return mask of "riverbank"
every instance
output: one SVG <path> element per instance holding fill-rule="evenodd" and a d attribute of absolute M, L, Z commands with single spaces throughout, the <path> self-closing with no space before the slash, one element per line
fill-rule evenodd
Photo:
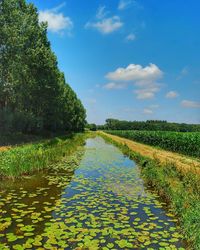
<path fill-rule="evenodd" d="M 158 149 L 154 147 L 140 143 L 124 138 L 117 136 L 105 133 L 106 132 L 99 131 L 100 135 L 105 135 L 110 138 L 120 143 L 125 144 L 133 151 L 141 155 L 149 158 L 153 160 L 161 162 L 163 164 L 169 164 L 167 163 L 174 164 L 177 168 L 177 169 L 184 173 L 190 172 L 191 173 L 200 175 L 200 161 L 191 157 L 186 156 L 176 153 L 160 149 Z"/>
<path fill-rule="evenodd" d="M 76 134 L 51 138 L 53 139 L 42 140 L 38 142 L 26 144 L 19 146 L 11 148 L 8 150 L 4 150 L 0 151 L 0 178 L 15 178 L 24 175 L 28 175 L 33 172 L 38 171 L 45 168 L 49 165 L 58 161 L 63 157 L 69 154 L 79 145 L 83 144 L 87 134 L 81 133 L 80 134 Z"/>
<path fill-rule="evenodd" d="M 182 230 L 186 239 L 190 244 L 189 249 L 200 249 L 200 229 L 199 225 L 200 217 L 200 181 L 198 161 L 185 157 L 181 157 L 180 155 L 169 152 L 165 152 L 164 150 L 158 150 L 154 148 L 122 138 L 101 132 L 98 132 L 102 137 L 118 146 L 126 154 L 137 162 L 141 167 L 142 175 L 148 185 L 150 185 L 162 196 L 167 200 L 174 213 L 178 216 Z"/>

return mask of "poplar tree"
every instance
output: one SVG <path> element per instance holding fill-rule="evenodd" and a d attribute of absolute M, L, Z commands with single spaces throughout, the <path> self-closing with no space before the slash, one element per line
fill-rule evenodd
<path fill-rule="evenodd" d="M 15 123 L 22 124 L 16 128 L 25 132 L 30 131 L 34 132 L 38 129 L 43 130 L 55 131 L 60 130 L 67 130 L 76 131 L 83 130 L 85 123 L 85 110 L 81 102 L 68 84 L 66 84 L 63 73 L 59 70 L 56 55 L 52 52 L 50 43 L 47 37 L 47 23 L 40 24 L 38 18 L 38 13 L 36 7 L 32 4 L 27 4 L 25 0 L 2 0 L 0 3 L 0 116 L 4 117 L 5 122 L 9 123 L 9 127 L 15 130 Z"/>

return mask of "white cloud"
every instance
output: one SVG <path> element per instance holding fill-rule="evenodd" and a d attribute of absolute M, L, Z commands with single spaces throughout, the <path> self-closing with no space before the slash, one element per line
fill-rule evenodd
<path fill-rule="evenodd" d="M 154 98 L 155 94 L 155 93 L 159 91 L 159 89 L 155 88 L 151 88 L 147 89 L 139 89 L 134 91 L 134 93 L 138 94 L 137 95 L 137 99 L 150 99 Z"/>
<path fill-rule="evenodd" d="M 160 90 L 160 86 L 161 85 L 156 82 L 163 76 L 163 72 L 154 64 L 150 64 L 149 66 L 143 67 L 141 65 L 131 64 L 124 68 L 119 68 L 113 72 L 109 72 L 106 76 L 106 78 L 112 81 L 114 81 L 116 86 L 118 81 L 123 82 L 128 82 L 133 84 L 136 88 L 134 92 L 137 96 L 138 99 L 150 99 L 154 97 L 156 93 Z"/>
<path fill-rule="evenodd" d="M 135 34 L 131 33 L 130 34 L 126 36 L 125 40 L 128 41 L 134 41 L 136 38 Z"/>
<path fill-rule="evenodd" d="M 57 33 L 62 32 L 66 30 L 67 30 L 69 34 L 73 27 L 73 23 L 71 19 L 63 14 L 62 12 L 58 13 L 58 11 L 64 6 L 64 2 L 63 4 L 58 6 L 53 9 L 41 11 L 39 11 L 39 22 L 47 22 L 48 24 L 48 30 L 52 32 Z"/>
<path fill-rule="evenodd" d="M 161 70 L 154 64 L 150 64 L 150 65 L 143 68 L 141 65 L 131 64 L 126 67 L 128 68 L 119 68 L 115 71 L 113 72 L 109 72 L 106 76 L 108 79 L 116 81 L 138 81 L 145 84 L 147 81 L 150 82 L 151 82 L 158 79 L 162 77 L 163 74 Z"/>
<path fill-rule="evenodd" d="M 113 32 L 119 29 L 123 26 L 123 21 L 122 23 L 119 16 L 112 16 L 114 17 L 107 18 L 103 18 L 102 20 L 95 22 L 90 22 L 86 23 L 85 28 L 92 28 L 96 29 L 103 34 L 108 34 Z"/>
<path fill-rule="evenodd" d="M 200 102 L 198 102 L 187 100 L 183 100 L 181 103 L 182 106 L 186 108 L 200 108 Z"/>
<path fill-rule="evenodd" d="M 166 94 L 166 98 L 175 98 L 179 96 L 179 94 L 175 91 L 170 91 Z"/>
<path fill-rule="evenodd" d="M 124 84 L 125 83 L 121 84 L 113 82 L 111 82 L 103 86 L 104 88 L 109 90 L 112 89 L 123 89 L 127 86 Z"/>
<path fill-rule="evenodd" d="M 153 114 L 153 111 L 151 109 L 147 108 L 146 107 L 143 111 L 144 114 L 149 114 L 147 115 L 152 114 Z"/>
<path fill-rule="evenodd" d="M 100 6 L 97 11 L 96 18 L 98 19 L 102 19 L 106 16 L 108 12 L 105 10 L 107 8 L 104 6 Z"/>
<path fill-rule="evenodd" d="M 121 10 L 123 10 L 130 6 L 133 2 L 136 2 L 132 0 L 120 0 L 118 5 L 118 9 Z"/>

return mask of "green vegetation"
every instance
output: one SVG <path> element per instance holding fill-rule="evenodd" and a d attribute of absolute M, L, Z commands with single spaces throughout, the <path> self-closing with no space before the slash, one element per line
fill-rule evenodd
<path fill-rule="evenodd" d="M 0 134 L 0 147 L 3 146 L 22 145 L 20 144 L 35 142 L 44 139 L 45 136 L 37 135 L 25 134 L 21 133 L 17 132 L 19 133 L 6 133 Z M 48 136 L 49 138 L 49 135 Z"/>
<path fill-rule="evenodd" d="M 81 102 L 71 88 L 65 81 L 64 74 L 58 68 L 58 63 L 56 57 L 51 49 L 50 43 L 47 38 L 47 23 L 40 24 L 38 20 L 38 13 L 33 4 L 27 4 L 25 0 L 5 0 L 0 2 L 0 96 L 0 133 L 16 132 L 29 133 L 41 133 L 45 131 L 83 131 L 85 124 L 85 110 Z"/>
<path fill-rule="evenodd" d="M 76 135 L 57 137 L 49 140 L 45 140 L 35 143 L 29 144 L 22 146 L 12 148 L 6 151 L 0 152 L 0 177 L 10 177 L 12 178 L 17 177 L 23 174 L 26 175 L 32 172 L 40 170 L 49 166 L 49 165 L 58 161 L 63 157 L 67 155 L 77 147 L 77 145 L 80 145 L 84 143 L 84 140 L 87 135 L 85 134 L 76 134 Z"/>
<path fill-rule="evenodd" d="M 185 132 L 200 132 L 200 125 L 198 124 L 172 123 L 166 122 L 168 121 L 155 120 L 139 121 L 123 121 L 115 119 L 107 119 L 105 125 L 101 125 L 97 126 L 99 130 L 135 130 L 154 131 L 166 131 Z"/>
<path fill-rule="evenodd" d="M 96 131 L 97 129 L 97 128 L 96 124 L 92 123 L 93 124 L 87 124 L 86 127 L 87 128 L 92 131 Z"/>
<path fill-rule="evenodd" d="M 157 146 L 166 150 L 168 150 L 196 157 L 200 157 L 200 132 L 190 132 L 186 133 L 176 132 L 152 131 L 125 131 L 118 130 L 114 131 L 105 131 L 111 134 L 126 138 L 132 140 L 146 144 L 154 146 Z"/>
<path fill-rule="evenodd" d="M 23 144 L 20 146 L 0 148 L 0 179 L 4 179 L 0 185 L 0 249 L 34 249 L 41 246 L 47 249 L 67 248 L 76 249 L 131 249 L 135 248 L 164 249 L 183 249 L 183 238 L 187 239 L 191 248 L 200 249 L 200 176 L 188 172 L 184 173 L 178 170 L 175 165 L 169 163 L 164 165 L 157 160 L 152 160 L 131 151 L 127 146 L 116 143 L 129 157 L 135 159 L 141 166 L 142 175 L 150 187 L 155 189 L 159 194 L 146 190 L 138 167 L 114 147 L 105 144 L 101 137 L 87 142 L 86 147 L 76 151 L 77 147 L 83 145 L 89 133 L 73 133 L 84 131 L 86 124 L 86 112 L 80 100 L 67 82 L 63 73 L 59 70 L 57 59 L 51 48 L 47 35 L 47 23 L 39 23 L 37 10 L 33 4 L 23 0 L 2 0 L 0 4 L 0 145 Z M 88 124 L 87 129 L 94 131 L 105 128 L 109 133 L 154 146 L 196 157 L 200 157 L 200 125 L 171 123 L 164 121 L 121 121 L 114 119 L 107 119 L 105 125 Z M 169 200 L 171 206 L 168 214 L 164 209 Z M 180 218 L 180 223 L 184 237 L 177 222 L 176 215 Z M 159 195 L 165 197 L 165 202 L 159 201 Z M 66 135 L 51 138 L 55 135 Z M 97 133 L 90 133 L 92 137 Z"/>
<path fill-rule="evenodd" d="M 1 198 L 0 205 L 3 212 L 0 215 L 0 249 L 69 249 L 107 250 L 112 249 L 173 249 L 183 250 L 184 243 L 182 241 L 183 235 L 179 232 L 180 228 L 176 223 L 177 219 L 171 211 L 165 211 L 166 202 L 161 202 L 155 192 L 150 192 L 144 189 L 144 184 L 141 178 L 139 169 L 134 162 L 128 159 L 115 147 L 108 145 L 100 136 L 93 139 L 88 139 L 85 147 L 64 158 L 60 161 L 52 166 L 52 170 L 37 174 L 32 178 L 27 178 L 25 182 L 20 183 L 16 181 L 5 180 L 6 191 L 0 187 L 0 194 Z"/>
<path fill-rule="evenodd" d="M 127 155 L 132 159 L 134 159 L 141 167 L 142 175 L 146 181 L 148 185 L 158 192 L 160 196 L 164 198 L 168 203 L 173 211 L 178 217 L 180 221 L 180 224 L 186 240 L 190 243 L 189 249 L 193 249 L 200 250 L 200 229 L 199 225 L 200 217 L 200 176 L 190 173 L 191 172 L 184 173 L 178 170 L 175 165 L 169 163 L 165 165 L 161 164 L 158 160 L 151 160 L 150 158 L 141 156 L 140 154 L 136 153 L 129 149 L 127 145 L 116 142 L 106 136 L 101 134 L 106 140 L 114 144 L 120 148 Z"/>

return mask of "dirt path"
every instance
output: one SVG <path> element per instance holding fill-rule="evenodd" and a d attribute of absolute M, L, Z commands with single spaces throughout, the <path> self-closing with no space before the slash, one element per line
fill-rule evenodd
<path fill-rule="evenodd" d="M 8 150 L 12 147 L 9 146 L 0 146 L 0 152 Z"/>
<path fill-rule="evenodd" d="M 175 153 L 159 149 L 157 149 L 151 146 L 142 144 L 137 142 L 133 141 L 113 135 L 111 135 L 101 131 L 97 132 L 101 134 L 102 134 L 112 139 L 117 142 L 124 144 L 126 144 L 129 148 L 135 152 L 152 159 L 158 159 L 163 163 L 174 163 L 177 167 L 179 169 L 184 172 L 188 172 L 188 171 L 192 172 L 196 174 L 200 174 L 200 161 Z"/>

